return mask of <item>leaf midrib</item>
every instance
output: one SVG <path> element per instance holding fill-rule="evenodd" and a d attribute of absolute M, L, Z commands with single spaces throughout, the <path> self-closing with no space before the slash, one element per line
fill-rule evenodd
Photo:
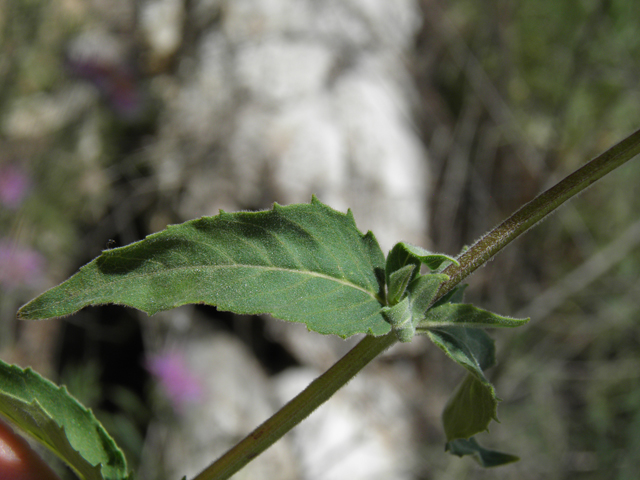
<path fill-rule="evenodd" d="M 299 270 L 287 268 L 270 266 L 240 264 L 217 265 L 193 265 L 177 267 L 168 267 L 159 272 L 125 274 L 126 278 L 104 282 L 100 286 L 93 288 L 85 289 L 80 293 L 71 293 L 64 299 L 50 305 L 56 306 L 67 301 L 72 298 L 91 296 L 93 292 L 98 291 L 106 287 L 122 281 L 161 274 L 169 273 L 180 270 L 207 269 L 236 268 L 259 269 L 273 271 L 279 271 L 312 276 L 329 280 L 360 291 L 368 295 L 373 299 L 382 304 L 381 300 L 377 294 L 345 279 L 339 279 L 335 277 L 318 272 L 307 270 Z"/>

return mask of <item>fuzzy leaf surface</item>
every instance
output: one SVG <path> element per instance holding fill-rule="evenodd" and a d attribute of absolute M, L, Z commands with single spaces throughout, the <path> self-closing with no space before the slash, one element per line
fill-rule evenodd
<path fill-rule="evenodd" d="M 451 303 L 446 303 L 438 306 L 435 306 L 427 311 L 425 319 L 420 322 L 417 326 L 419 328 L 427 328 L 453 326 L 460 326 L 477 328 L 494 327 L 515 327 L 523 325 L 529 321 L 529 318 L 523 319 L 517 319 L 496 314 L 483 309 L 478 308 L 471 304 Z"/>
<path fill-rule="evenodd" d="M 492 384 L 481 382 L 475 375 L 468 374 L 458 386 L 445 407 L 443 414 L 443 421 L 445 433 L 449 442 L 458 439 L 467 439 L 476 434 L 487 430 L 491 420 L 497 420 L 497 401 Z"/>
<path fill-rule="evenodd" d="M 417 246 L 403 242 L 399 242 L 392 248 L 387 257 L 385 268 L 387 282 L 388 284 L 392 273 L 408 265 L 415 265 L 416 267 L 410 280 L 412 280 L 420 272 L 420 268 L 422 264 L 426 265 L 429 269 L 433 271 L 438 269 L 445 264 L 454 263 L 459 263 L 454 258 L 443 254 L 434 253 Z"/>
<path fill-rule="evenodd" d="M 459 327 L 444 327 L 442 328 L 426 330 L 426 333 L 433 342 L 445 352 L 448 356 L 467 370 L 483 382 L 487 382 L 483 370 L 495 365 L 496 361 L 494 340 L 482 329 Z"/>
<path fill-rule="evenodd" d="M 515 462 L 519 460 L 517 456 L 497 451 L 487 449 L 483 447 L 473 438 L 467 439 L 460 439 L 447 443 L 446 450 L 453 454 L 458 456 L 471 455 L 482 466 L 486 468 L 499 466 Z"/>
<path fill-rule="evenodd" d="M 113 440 L 91 412 L 70 395 L 64 387 L 59 387 L 31 370 L 4 363 L 0 359 L 0 414 L 20 429 L 48 448 L 72 468 L 82 480 L 124 480 L 129 478 L 125 457 Z"/>
<path fill-rule="evenodd" d="M 417 266 L 409 264 L 393 272 L 388 279 L 388 301 L 389 305 L 396 305 L 403 297 L 411 279 L 415 277 L 414 272 Z"/>
<path fill-rule="evenodd" d="M 423 320 L 426 312 L 428 314 L 427 309 L 435 297 L 441 284 L 449 279 L 448 275 L 440 274 L 427 274 L 425 275 L 419 275 L 407 288 L 408 293 L 411 303 L 411 307 L 414 317 L 414 326 Z"/>
<path fill-rule="evenodd" d="M 413 317 L 411 309 L 411 305 L 408 297 L 405 297 L 403 300 L 392 307 L 383 307 L 382 312 L 385 319 L 390 323 L 391 327 L 399 341 L 406 343 L 411 341 L 415 334 L 415 326 L 413 323 Z"/>
<path fill-rule="evenodd" d="M 447 303 L 451 303 L 455 304 L 458 303 L 462 303 L 464 299 L 464 293 L 469 284 L 460 284 L 452 290 L 446 294 L 435 303 L 433 307 L 434 308 Z"/>
<path fill-rule="evenodd" d="M 390 332 L 390 326 L 380 313 L 384 297 L 384 256 L 372 232 L 363 235 L 357 228 L 351 212 L 341 214 L 313 198 L 311 204 L 299 204 L 282 207 L 276 204 L 270 211 L 226 213 L 174 225 L 139 242 L 120 248 L 105 251 L 64 283 L 47 291 L 21 308 L 18 315 L 26 320 L 66 316 L 86 306 L 112 303 L 134 307 L 149 314 L 191 303 L 203 303 L 240 314 L 268 313 L 283 320 L 305 323 L 310 330 L 347 337 L 360 332 L 378 336 Z"/>
<path fill-rule="evenodd" d="M 455 327 L 445 327 L 441 329 L 427 330 L 427 334 L 435 344 L 441 348 L 448 356 L 466 369 L 469 373 L 457 388 L 448 402 L 443 413 L 443 422 L 446 435 L 449 442 L 461 438 L 466 439 L 487 429 L 492 420 L 497 420 L 497 405 L 498 401 L 493 387 L 485 377 L 483 370 L 492 366 L 496 363 L 494 342 L 484 330 L 475 328 Z"/>
<path fill-rule="evenodd" d="M 382 308 L 382 313 L 384 317 L 391 325 L 399 341 L 407 343 L 411 341 L 416 332 L 416 325 L 423 319 L 428 306 L 434 298 L 441 284 L 450 278 L 443 274 L 433 274 L 419 275 L 406 287 L 407 295 L 400 302 L 391 307 L 386 306 Z M 392 281 L 394 281 L 394 275 L 404 272 L 405 279 L 410 277 L 414 265 L 408 265 L 398 270 L 391 275 Z"/>

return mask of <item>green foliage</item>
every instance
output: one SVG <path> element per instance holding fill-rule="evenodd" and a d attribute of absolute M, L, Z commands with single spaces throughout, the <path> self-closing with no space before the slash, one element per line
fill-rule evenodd
<path fill-rule="evenodd" d="M 446 436 L 450 442 L 457 439 L 467 439 L 478 433 L 487 430 L 491 420 L 497 420 L 497 401 L 493 386 L 487 382 L 483 382 L 470 373 L 465 378 L 458 386 L 447 404 L 443 413 L 443 420 Z"/>
<path fill-rule="evenodd" d="M 399 341 L 406 343 L 411 341 L 416 331 L 415 326 L 413 323 L 413 316 L 411 308 L 410 298 L 406 297 L 403 300 L 392 307 L 383 307 L 382 312 L 385 319 L 389 322 Z"/>
<path fill-rule="evenodd" d="M 418 322 L 422 320 L 429 305 L 435 298 L 441 284 L 446 281 L 449 277 L 442 274 L 428 274 L 426 275 L 418 275 L 408 286 L 406 290 L 407 295 L 403 300 L 392 307 L 383 307 L 382 313 L 385 318 L 391 325 L 398 338 L 402 342 L 410 342 L 416 331 L 416 326 Z"/>
<path fill-rule="evenodd" d="M 385 268 L 387 283 L 391 285 L 391 275 L 395 272 L 408 265 L 413 265 L 416 267 L 411 278 L 412 281 L 419 273 L 421 265 L 425 265 L 430 271 L 436 271 L 443 266 L 453 263 L 457 265 L 458 263 L 455 259 L 446 255 L 430 252 L 420 247 L 403 242 L 399 242 L 392 248 L 387 257 Z"/>
<path fill-rule="evenodd" d="M 125 480 L 129 478 L 125 457 L 93 414 L 67 392 L 65 387 L 58 387 L 28 368 L 24 370 L 16 366 L 6 364 L 0 360 L 0 413 L 16 426 L 28 433 L 41 444 L 47 447 L 66 463 L 84 480 Z"/>
<path fill-rule="evenodd" d="M 466 286 L 458 286 L 426 312 L 424 320 L 419 322 L 417 332 L 426 335 L 453 360 L 469 372 L 450 398 L 443 413 L 443 421 L 447 442 L 447 450 L 456 455 L 474 454 L 483 466 L 496 466 L 500 464 L 513 462 L 516 457 L 487 450 L 480 447 L 472 437 L 478 433 L 488 430 L 490 422 L 497 419 L 497 399 L 493 385 L 487 379 L 483 371 L 496 364 L 494 342 L 485 331 L 477 327 L 513 327 L 522 325 L 528 321 L 503 317 L 467 304 L 462 304 L 464 290 Z"/>
<path fill-rule="evenodd" d="M 414 278 L 414 271 L 416 270 L 416 266 L 412 264 L 408 264 L 388 275 L 388 298 L 387 298 L 389 305 L 395 305 L 403 298 L 410 281 Z"/>
<path fill-rule="evenodd" d="M 130 306 L 151 314 L 189 303 L 203 303 L 240 314 L 268 313 L 283 320 L 305 323 L 310 330 L 347 337 L 359 332 L 377 336 L 389 333 L 390 327 L 380 313 L 384 295 L 384 257 L 373 234 L 363 234 L 357 229 L 351 212 L 344 214 L 331 209 L 314 198 L 311 203 L 283 207 L 275 204 L 273 210 L 260 212 L 221 213 L 214 217 L 205 217 L 174 226 L 129 246 L 105 251 L 66 282 L 46 292 L 20 309 L 20 319 L 41 319 L 69 315 L 88 305 L 112 303 Z"/>
<path fill-rule="evenodd" d="M 388 255 L 385 267 L 385 274 L 388 286 L 388 306 L 384 307 L 382 311 L 384 317 L 391 325 L 400 342 L 409 342 L 415 334 L 417 324 L 424 319 L 425 312 L 435 299 L 442 283 L 450 279 L 447 275 L 432 273 L 425 275 L 419 273 L 422 265 L 426 266 L 429 270 L 436 271 L 444 265 L 457 264 L 455 259 L 446 255 L 433 253 L 419 247 L 402 242 L 394 246 Z"/>
<path fill-rule="evenodd" d="M 461 302 L 464 286 L 458 286 L 438 300 L 441 286 L 450 279 L 443 271 L 448 266 L 459 265 L 456 259 L 401 242 L 390 251 L 386 261 L 372 233 L 363 234 L 357 228 L 351 212 L 343 215 L 313 198 L 311 203 L 283 207 L 275 204 L 272 211 L 225 213 L 176 225 L 129 246 L 106 251 L 64 283 L 51 289 L 22 307 L 18 315 L 25 320 L 66 316 L 88 305 L 112 303 L 130 306 L 151 314 L 189 303 L 205 303 L 226 310 L 244 314 L 268 313 L 283 320 L 305 323 L 310 330 L 345 337 L 358 333 L 380 336 L 393 331 L 400 342 L 410 342 L 416 332 L 426 335 L 451 358 L 470 372 L 448 403 L 443 416 L 449 451 L 458 455 L 471 450 L 483 460 L 488 454 L 469 438 L 487 428 L 489 423 L 497 418 L 497 400 L 494 389 L 482 371 L 496 364 L 493 340 L 480 327 L 515 327 L 528 321 L 503 317 Z M 491 465 L 513 457 L 492 454 Z M 430 272 L 420 273 L 423 266 Z"/>
<path fill-rule="evenodd" d="M 472 455 L 475 460 L 482 466 L 487 468 L 492 467 L 499 466 L 518 461 L 519 457 L 509 454 L 483 448 L 477 442 L 473 437 L 467 440 L 460 439 L 447 443 L 447 451 L 457 456 Z"/>
<path fill-rule="evenodd" d="M 488 327 L 515 327 L 523 325 L 529 321 L 529 319 L 517 319 L 498 315 L 494 313 L 481 309 L 469 304 L 460 304 L 446 303 L 430 309 L 427 313 L 424 320 L 419 323 L 418 327 L 427 329 L 432 328 L 438 328 L 446 326 Z"/>

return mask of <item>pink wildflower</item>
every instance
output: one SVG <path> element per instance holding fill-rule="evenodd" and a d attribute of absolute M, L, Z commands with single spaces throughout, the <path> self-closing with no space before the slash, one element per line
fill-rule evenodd
<path fill-rule="evenodd" d="M 10 209 L 14 209 L 18 208 L 26 196 L 31 186 L 31 181 L 27 174 L 21 169 L 13 165 L 9 164 L 0 166 L 0 203 Z"/>
<path fill-rule="evenodd" d="M 187 405 L 198 401 L 202 395 L 202 385 L 198 378 L 191 372 L 185 361 L 183 356 L 175 352 L 171 352 L 151 357 L 147 363 L 147 368 L 156 378 L 176 411 L 181 411 Z"/>
<path fill-rule="evenodd" d="M 81 59 L 67 58 L 67 66 L 71 72 L 95 85 L 108 102 L 111 108 L 125 119 L 132 120 L 139 119 L 144 109 L 144 97 L 138 85 L 135 76 L 124 63 L 120 64 L 102 60 L 98 58 L 87 58 Z"/>
<path fill-rule="evenodd" d="M 27 247 L 23 247 L 13 244 L 5 239 L 0 239 L 0 286 L 9 290 L 23 286 L 32 286 L 36 284 L 42 275 L 44 260 L 41 254 L 34 250 Z"/>

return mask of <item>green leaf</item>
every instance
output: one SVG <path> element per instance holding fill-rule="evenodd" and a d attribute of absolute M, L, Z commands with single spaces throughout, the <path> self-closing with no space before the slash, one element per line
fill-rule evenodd
<path fill-rule="evenodd" d="M 420 322 L 424 317 L 424 313 L 435 297 L 441 284 L 450 278 L 443 274 L 428 274 L 426 275 L 419 275 L 409 285 L 407 289 L 408 294 L 403 300 L 391 307 L 383 307 L 382 312 L 385 319 L 389 322 L 399 341 L 406 343 L 411 341 L 416 332 L 416 323 Z M 392 275 L 392 279 L 397 272 L 405 272 L 403 275 L 408 278 L 411 274 L 411 270 L 406 268 L 414 265 L 408 265 L 395 272 Z"/>
<path fill-rule="evenodd" d="M 129 478 L 125 458 L 113 440 L 91 412 L 70 395 L 64 387 L 58 387 L 28 368 L 24 370 L 16 366 L 6 364 L 0 360 L 0 413 L 16 426 L 29 434 L 36 440 L 51 450 L 74 470 L 81 479 L 88 480 L 123 480 Z"/>
<path fill-rule="evenodd" d="M 459 265 L 458 261 L 454 258 L 447 255 L 431 252 L 421 247 L 402 242 L 401 245 L 404 250 L 414 257 L 420 260 L 421 263 L 427 266 L 430 270 L 434 271 L 451 263 Z"/>
<path fill-rule="evenodd" d="M 475 460 L 482 466 L 486 468 L 500 466 L 518 461 L 519 457 L 509 454 L 483 448 L 474 438 L 467 439 L 459 439 L 449 442 L 445 449 L 456 456 L 472 455 Z"/>
<path fill-rule="evenodd" d="M 497 420 L 497 400 L 493 386 L 487 382 L 480 381 L 475 375 L 467 374 L 464 380 L 460 383 L 447 403 L 443 413 L 443 421 L 445 433 L 449 442 L 456 439 L 467 439 L 476 434 L 487 430 L 491 420 Z"/>
<path fill-rule="evenodd" d="M 385 265 L 385 275 L 387 284 L 391 285 L 391 275 L 395 272 L 409 265 L 416 267 L 412 270 L 412 274 L 409 279 L 410 283 L 420 271 L 421 263 L 419 259 L 409 253 L 404 246 L 407 245 L 401 242 L 393 247 L 388 253 Z"/>
<path fill-rule="evenodd" d="M 418 323 L 417 328 L 422 328 L 424 329 L 451 326 L 459 326 L 480 328 L 487 327 L 515 327 L 523 325 L 531 319 L 518 319 L 502 316 L 476 307 L 470 304 L 450 303 L 446 303 L 439 306 L 435 306 L 427 311 L 425 319 Z"/>
<path fill-rule="evenodd" d="M 390 277 L 392 273 L 407 265 L 411 264 L 416 266 L 412 279 L 419 273 L 421 264 L 426 265 L 432 272 L 445 264 L 453 263 L 457 265 L 458 263 L 455 259 L 446 255 L 434 253 L 417 246 L 412 245 L 401 241 L 392 248 L 387 257 L 385 269 L 387 283 L 390 283 Z"/>
<path fill-rule="evenodd" d="M 447 303 L 462 303 L 464 297 L 464 293 L 469 284 L 460 284 L 455 287 L 450 291 L 442 297 L 434 304 L 434 308 Z"/>
<path fill-rule="evenodd" d="M 389 333 L 390 327 L 380 312 L 385 296 L 384 256 L 372 232 L 363 235 L 357 228 L 351 212 L 344 214 L 329 208 L 314 197 L 311 203 L 283 207 L 275 204 L 272 210 L 260 212 L 221 213 L 214 217 L 206 217 L 173 226 L 128 246 L 106 251 L 68 280 L 20 308 L 19 317 L 26 319 L 41 319 L 69 315 L 86 306 L 112 303 L 130 306 L 151 314 L 189 303 L 203 303 L 216 306 L 221 310 L 244 314 L 268 313 L 283 320 L 305 323 L 310 330 L 347 337 L 359 332 L 377 336 Z"/>
<path fill-rule="evenodd" d="M 432 329 L 423 332 L 439 347 L 451 358 L 483 382 L 488 383 L 484 375 L 483 370 L 491 367 L 496 363 L 494 342 L 485 331 L 481 329 L 458 327 L 442 327 L 444 328 Z"/>
<path fill-rule="evenodd" d="M 448 275 L 440 274 L 428 274 L 426 275 L 419 275 L 407 288 L 409 297 L 411 302 L 411 307 L 414 318 L 414 325 L 423 319 L 428 308 L 437 295 L 440 285 L 449 279 Z"/>
<path fill-rule="evenodd" d="M 493 387 L 485 377 L 483 370 L 492 366 L 496 363 L 494 342 L 484 330 L 475 328 L 453 327 L 446 327 L 439 329 L 426 330 L 426 333 L 436 345 L 440 347 L 451 358 L 466 369 L 469 373 L 457 388 L 447 404 L 443 413 L 444 429 L 449 442 L 458 438 L 468 438 L 480 432 L 485 431 L 492 420 L 497 420 L 497 398 Z"/>
<path fill-rule="evenodd" d="M 406 343 L 411 341 L 415 334 L 416 329 L 413 323 L 413 317 L 411 309 L 411 305 L 408 297 L 405 297 L 403 300 L 392 307 L 383 307 L 382 312 L 384 317 L 391 325 L 391 327 L 400 342 Z"/>
<path fill-rule="evenodd" d="M 414 271 L 417 267 L 411 263 L 395 271 L 389 276 L 388 289 L 388 305 L 396 305 L 402 298 L 405 293 L 410 281 L 414 278 Z"/>
<path fill-rule="evenodd" d="M 497 420 L 497 399 L 494 388 L 485 377 L 483 370 L 496 364 L 494 342 L 481 327 L 513 327 L 526 323 L 528 319 L 522 320 L 505 317 L 480 309 L 468 304 L 454 303 L 443 303 L 428 310 L 424 319 L 417 324 L 417 333 L 424 333 L 451 358 L 466 369 L 469 373 L 453 394 L 444 411 L 443 416 L 444 429 L 449 441 L 461 438 L 466 439 L 480 432 L 485 431 L 492 420 Z M 449 297 L 449 301 L 462 300 L 461 289 L 459 294 Z"/>

